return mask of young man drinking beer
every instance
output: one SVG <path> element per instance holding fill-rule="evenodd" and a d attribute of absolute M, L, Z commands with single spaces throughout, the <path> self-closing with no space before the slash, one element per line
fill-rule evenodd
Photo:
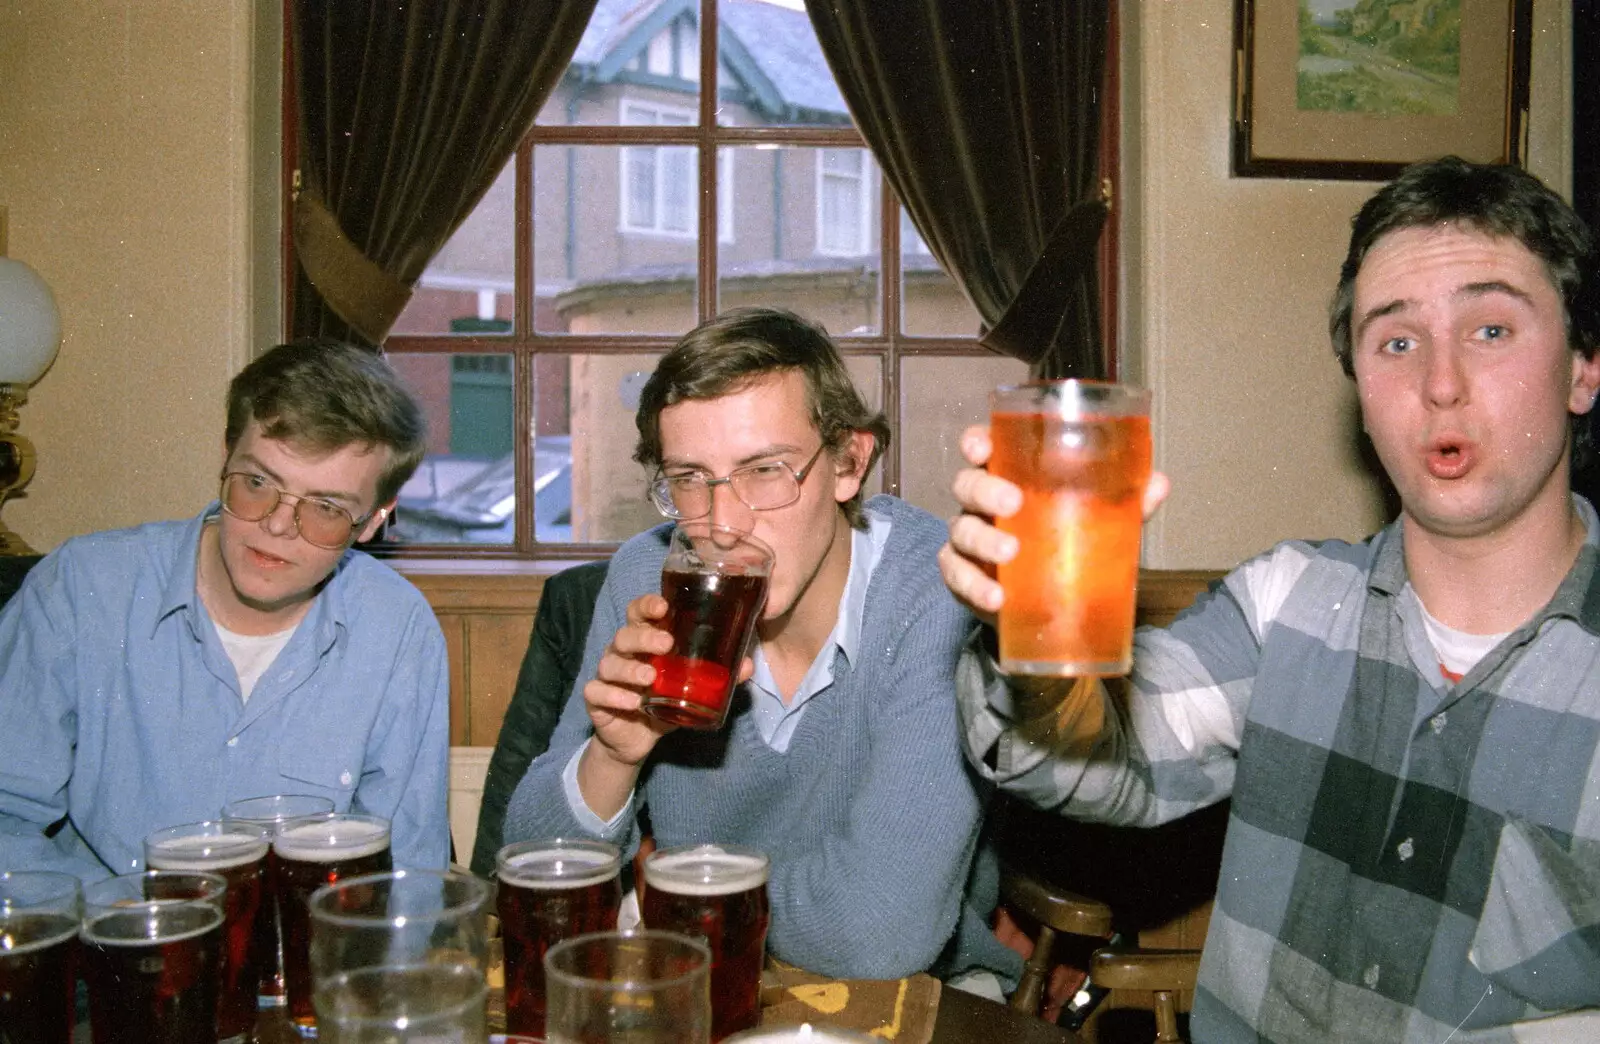
<path fill-rule="evenodd" d="M 248 365 L 230 384 L 218 499 L 192 518 L 69 539 L 36 566 L 0 618 L 0 869 L 63 869 L 87 880 L 140 869 L 144 836 L 167 826 L 216 818 L 229 800 L 281 793 L 324 795 L 339 808 L 390 818 L 396 865 L 441 868 L 447 860 L 448 666 L 442 634 L 428 604 L 411 584 L 351 545 L 376 533 L 424 453 L 422 412 L 388 366 L 376 354 L 339 343 L 279 346 Z"/>
<path fill-rule="evenodd" d="M 1600 390 L 1594 247 L 1589 231 L 1562 200 L 1524 171 L 1446 159 L 1410 166 L 1358 213 L 1329 319 L 1336 355 L 1356 383 L 1364 426 L 1401 500 L 1400 518 L 1364 543 L 1289 541 L 1239 567 L 1166 630 L 1141 630 L 1128 683 L 1093 688 L 1083 715 L 1099 731 L 1063 737 L 1053 750 L 1029 740 L 1011 723 L 1012 691 L 976 633 L 962 660 L 957 692 L 971 764 L 1003 787 L 1068 817 L 1149 826 L 1231 797 L 1227 841 L 1193 1012 L 1193 1038 L 1210 1042 L 1502 1042 L 1600 1039 L 1600 667 L 1600 523 L 1592 506 L 1569 489 L 1573 434 Z M 963 443 L 972 464 L 953 483 L 964 510 L 940 559 L 949 587 L 986 617 L 1004 597 L 982 566 L 1011 559 L 1016 544 L 987 521 L 1016 511 L 1018 488 L 980 470 L 990 453 L 987 432 L 974 428 Z M 1148 489 L 1147 510 L 1166 490 L 1160 477 Z"/>
<path fill-rule="evenodd" d="M 887 424 L 854 389 L 838 350 L 820 328 L 786 311 L 741 308 L 694 329 L 664 356 L 642 393 L 636 458 L 655 472 L 653 499 L 671 518 L 711 520 L 750 533 L 773 549 L 776 559 L 748 670 L 725 726 L 719 732 L 672 728 L 640 710 L 656 673 L 650 658 L 672 649 L 660 589 L 669 525 L 630 539 L 613 557 L 595 612 L 581 674 L 547 751 L 533 762 L 508 805 L 504 838 L 586 835 L 635 848 L 645 812 L 659 847 L 714 841 L 749 846 L 770 856 L 771 954 L 815 972 L 844 977 L 892 978 L 931 968 L 949 974 L 982 967 L 1014 979 L 1021 963 L 985 926 L 980 905 L 964 898 L 982 813 L 979 789 L 962 762 L 953 701 L 955 657 L 972 621 L 941 584 L 934 556 L 946 533 L 942 522 L 892 496 L 863 497 L 863 482 L 888 442 Z"/>

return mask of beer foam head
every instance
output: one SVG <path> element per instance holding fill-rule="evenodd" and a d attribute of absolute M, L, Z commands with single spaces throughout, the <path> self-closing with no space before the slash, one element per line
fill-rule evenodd
<path fill-rule="evenodd" d="M 620 870 L 620 852 L 611 845 L 580 845 L 552 842 L 546 845 L 509 846 L 521 850 L 505 852 L 498 861 L 497 873 L 500 880 L 521 888 L 552 890 L 575 889 L 605 882 L 617 876 Z"/>
<path fill-rule="evenodd" d="M 264 836 L 241 833 L 201 834 L 164 838 L 148 847 L 146 864 L 152 869 L 201 871 L 229 869 L 256 861 L 264 857 L 269 847 L 269 842 Z"/>
<path fill-rule="evenodd" d="M 381 852 L 389 847 L 390 837 L 388 825 L 378 820 L 334 817 L 285 824 L 277 833 L 273 846 L 280 857 L 305 862 L 329 862 L 361 858 Z"/>
<path fill-rule="evenodd" d="M 659 887 L 666 891 L 681 895 L 712 896 L 732 894 L 761 887 L 768 880 L 770 865 L 766 856 L 754 850 L 714 845 L 702 845 L 685 848 L 661 850 L 646 859 L 644 867 L 647 887 Z"/>

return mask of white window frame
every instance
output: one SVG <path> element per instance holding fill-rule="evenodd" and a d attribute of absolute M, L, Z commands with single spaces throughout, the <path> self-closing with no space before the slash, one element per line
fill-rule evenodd
<path fill-rule="evenodd" d="M 876 168 L 869 151 L 865 148 L 854 150 L 817 148 L 815 160 L 815 249 L 819 256 L 862 256 L 869 253 L 871 243 L 872 189 L 876 182 Z M 837 247 L 827 243 L 824 231 L 824 196 L 829 179 L 858 178 L 860 187 L 855 249 Z M 856 150 L 862 160 L 859 175 L 851 175 L 824 169 L 827 153 L 837 153 Z"/>
<path fill-rule="evenodd" d="M 662 151 L 668 149 L 685 149 L 693 161 L 696 155 L 694 146 L 649 146 L 627 145 L 619 148 L 619 232 L 625 235 L 640 235 L 692 240 L 697 237 L 697 204 L 692 205 L 688 230 L 663 228 L 665 188 L 665 167 L 661 160 Z M 630 149 L 655 149 L 654 188 L 655 221 L 650 224 L 632 221 L 629 170 Z M 620 101 L 619 122 L 624 125 L 692 125 L 697 115 L 693 109 L 625 98 Z M 734 239 L 734 149 L 724 147 L 718 150 L 718 240 L 727 244 Z M 698 199 L 699 188 L 696 162 L 691 162 L 689 196 L 692 201 Z M 662 116 L 675 118 L 672 124 L 662 124 Z"/>

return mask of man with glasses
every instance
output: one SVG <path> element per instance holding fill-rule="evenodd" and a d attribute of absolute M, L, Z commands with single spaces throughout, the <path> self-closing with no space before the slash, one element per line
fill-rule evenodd
<path fill-rule="evenodd" d="M 630 539 L 614 556 L 597 603 L 579 678 L 546 752 L 533 762 L 508 805 L 504 838 L 592 836 L 636 849 L 645 812 L 657 846 L 716 841 L 753 846 L 771 856 L 769 952 L 812 971 L 845 977 L 894 978 L 929 969 L 948 975 L 984 968 L 1014 980 L 1021 959 L 1000 945 L 982 918 L 993 905 L 992 878 L 986 903 L 967 887 L 981 820 L 980 794 L 961 757 L 953 692 L 954 667 L 970 619 L 942 585 L 933 555 L 946 537 L 943 523 L 892 496 L 863 497 L 866 477 L 888 442 L 888 424 L 862 401 L 836 348 L 822 329 L 786 311 L 740 308 L 696 328 L 664 356 L 642 393 L 635 458 L 655 472 L 650 498 L 669 519 L 705 518 L 752 533 L 776 551 L 769 593 L 728 723 L 719 733 L 677 730 L 640 712 L 654 673 L 650 657 L 672 649 L 659 587 L 669 525 Z"/>
<path fill-rule="evenodd" d="M 167 825 L 215 818 L 229 800 L 280 793 L 324 794 L 338 807 L 388 817 L 396 865 L 438 867 L 447 862 L 448 665 L 442 635 L 430 608 L 415 587 L 351 545 L 374 536 L 424 452 L 422 412 L 389 367 L 373 352 L 327 343 L 279 346 L 247 366 L 230 384 L 219 500 L 195 518 L 73 538 L 42 560 L 0 619 L 0 869 L 61 869 L 89 880 L 140 868 L 144 836 Z"/>

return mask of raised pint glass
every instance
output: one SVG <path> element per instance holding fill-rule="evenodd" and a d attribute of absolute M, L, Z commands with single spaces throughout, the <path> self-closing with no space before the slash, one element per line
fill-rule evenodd
<path fill-rule="evenodd" d="M 1000 663 L 1006 673 L 1041 676 L 1116 676 L 1130 671 L 1144 490 L 1151 472 L 1149 392 L 1126 385 L 1085 381 L 1053 381 L 997 388 L 991 395 L 991 455 L 987 470 L 1016 484 L 1023 491 L 1020 511 L 995 523 L 1018 540 L 1017 556 L 997 569 L 1005 600 L 998 616 Z"/>
<path fill-rule="evenodd" d="M 555 839 L 520 842 L 503 847 L 497 855 L 496 874 L 499 882 L 497 904 L 504 953 L 506 1026 L 510 1033 L 543 1035 L 547 1005 L 543 959 L 550 946 L 576 935 L 616 929 L 621 893 L 620 883 L 621 853 L 616 846 L 601 842 Z"/>
<path fill-rule="evenodd" d="M 759 1018 L 760 981 L 770 914 L 766 886 L 770 870 L 769 857 L 756 850 L 739 846 L 706 844 L 658 849 L 644 861 L 645 892 L 641 905 L 641 918 L 646 929 L 671 931 L 703 939 L 711 951 L 712 1040 L 755 1026 Z"/>
<path fill-rule="evenodd" d="M 45 871 L 0 872 L 0 1041 L 28 1042 L 32 1044 L 70 1044 L 75 1026 L 75 993 L 77 973 L 78 935 L 82 917 L 82 894 L 78 879 L 70 874 Z"/>
<path fill-rule="evenodd" d="M 685 727 L 714 730 L 723 726 L 742 660 L 746 654 L 765 603 L 774 556 L 769 546 L 747 533 L 703 519 L 678 523 L 672 530 L 660 589 L 669 609 L 661 626 L 673 635 L 673 652 L 652 657 L 656 674 L 643 709 L 657 719 Z"/>
<path fill-rule="evenodd" d="M 264 865 L 263 896 L 255 922 L 253 947 L 257 960 L 260 978 L 257 997 L 258 1007 L 282 1007 L 286 994 L 283 974 L 282 939 L 278 908 L 276 856 L 269 846 Z M 280 825 L 290 820 L 334 813 L 335 803 L 327 797 L 309 795 L 272 795 L 248 798 L 228 803 L 222 810 L 223 821 L 266 829 L 271 839 Z"/>
<path fill-rule="evenodd" d="M 144 841 L 145 864 L 149 869 L 215 872 L 228 883 L 224 903 L 224 928 L 219 977 L 217 1036 L 222 1044 L 249 1039 L 256 1021 L 259 959 L 251 937 L 262 900 L 265 858 L 271 845 L 267 830 L 241 823 L 227 824 L 215 820 L 172 827 L 152 833 Z"/>
<path fill-rule="evenodd" d="M 86 886 L 81 936 L 94 1044 L 211 1044 L 216 1041 L 217 994 L 226 884 L 222 877 L 208 873 L 159 870 L 113 878 Z"/>
<path fill-rule="evenodd" d="M 392 870 L 389 820 L 377 817 L 345 813 L 287 822 L 278 828 L 273 844 L 277 868 L 285 980 L 290 1018 L 303 1036 L 314 1036 L 316 1024 L 311 976 L 309 968 L 310 929 L 309 898 L 319 888 L 345 878 Z"/>

